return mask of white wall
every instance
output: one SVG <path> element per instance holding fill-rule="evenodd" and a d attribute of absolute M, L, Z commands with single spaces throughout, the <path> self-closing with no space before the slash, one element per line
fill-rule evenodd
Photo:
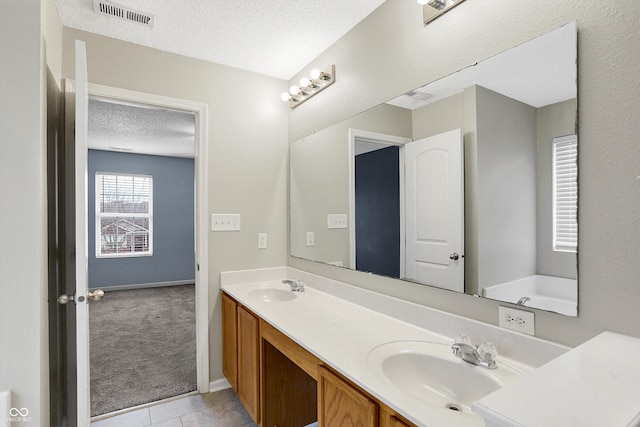
<path fill-rule="evenodd" d="M 482 295 L 483 288 L 536 274 L 536 109 L 530 106 L 479 86 L 475 86 L 476 98 L 477 131 L 478 241 L 478 294 Z"/>
<path fill-rule="evenodd" d="M 280 100 L 280 94 L 288 87 L 284 81 L 216 64 L 168 53 L 65 27 L 63 31 L 63 78 L 73 78 L 74 72 L 73 42 L 77 39 L 86 41 L 89 82 L 208 104 L 208 179 L 209 213 L 241 213 L 241 232 L 207 232 L 209 241 L 210 377 L 212 381 L 222 378 L 221 335 L 221 319 L 219 273 L 223 271 L 286 265 L 287 241 L 287 185 L 288 169 L 287 116 L 288 106 Z M 268 233 L 268 249 L 257 249 L 257 235 L 260 231 Z"/>
<path fill-rule="evenodd" d="M 524 42 L 569 22 L 578 21 L 578 81 L 580 197 L 579 208 L 579 318 L 569 318 L 546 312 L 536 312 L 536 330 L 538 336 L 574 346 L 606 329 L 640 337 L 640 323 L 637 319 L 637 306 L 640 301 L 640 245 L 640 145 L 637 140 L 639 134 L 640 94 L 637 71 L 640 66 L 640 51 L 637 47 L 640 9 L 636 0 L 605 2 L 594 0 L 469 0 L 426 26 L 421 23 L 421 8 L 414 0 L 388 0 L 360 24 L 291 79 L 292 84 L 315 67 L 322 68 L 335 63 L 337 80 L 331 87 L 291 112 L 289 116 L 290 141 L 295 140 L 403 93 Z M 497 303 L 472 297 L 307 262 L 290 257 L 289 265 L 497 325 Z"/>
<path fill-rule="evenodd" d="M 0 0 L 0 141 L 0 201 L 0 287 L 0 391 L 10 390 L 12 394 L 12 407 L 29 409 L 30 425 L 49 425 L 48 391 L 47 264 L 46 161 L 45 131 L 46 127 L 46 67 L 41 20 L 46 18 L 40 0 L 26 0 L 16 1 Z M 9 414 L 0 414 L 4 418 Z"/>

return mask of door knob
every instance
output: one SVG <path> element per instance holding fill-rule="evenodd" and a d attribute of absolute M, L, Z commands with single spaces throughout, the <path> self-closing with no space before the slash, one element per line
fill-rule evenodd
<path fill-rule="evenodd" d="M 62 294 L 57 298 L 57 302 L 60 304 L 64 305 L 68 303 L 69 302 L 74 300 L 74 296 L 72 295 Z"/>
<path fill-rule="evenodd" d="M 94 301 L 98 301 L 102 300 L 105 294 L 103 290 L 99 289 L 96 290 L 88 293 L 87 297 Z"/>
<path fill-rule="evenodd" d="M 459 255 L 458 254 L 454 252 L 455 253 L 450 254 L 449 257 L 452 260 L 457 260 L 459 259 Z"/>

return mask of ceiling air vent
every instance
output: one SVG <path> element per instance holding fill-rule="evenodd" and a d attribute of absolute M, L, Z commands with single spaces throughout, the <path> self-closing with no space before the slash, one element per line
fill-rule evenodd
<path fill-rule="evenodd" d="M 416 100 L 424 101 L 432 97 L 433 97 L 433 95 L 429 93 L 425 92 L 421 92 L 411 91 L 404 94 Z"/>
<path fill-rule="evenodd" d="M 143 12 L 124 6 L 105 0 L 93 0 L 94 11 L 102 14 L 132 22 L 135 22 L 146 26 L 153 27 L 154 21 L 154 15 Z"/>

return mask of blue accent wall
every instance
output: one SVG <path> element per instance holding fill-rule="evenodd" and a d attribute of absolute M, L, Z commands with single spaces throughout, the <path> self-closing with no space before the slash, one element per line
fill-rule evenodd
<path fill-rule="evenodd" d="M 398 278 L 400 274 L 400 204 L 399 181 L 399 147 L 394 146 L 355 156 L 355 199 L 356 269 L 381 275 Z"/>
<path fill-rule="evenodd" d="M 195 280 L 194 215 L 194 159 L 189 159 L 113 152 L 94 150 L 89 150 L 88 157 L 88 247 L 89 257 L 88 261 L 89 283 L 90 288 L 178 281 Z M 118 258 L 95 258 L 95 176 L 96 172 L 103 172 L 152 175 L 153 179 L 153 255 L 149 256 Z"/>

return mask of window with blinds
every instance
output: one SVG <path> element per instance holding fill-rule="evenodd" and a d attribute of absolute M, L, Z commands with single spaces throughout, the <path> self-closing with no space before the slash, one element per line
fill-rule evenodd
<path fill-rule="evenodd" d="M 577 139 L 576 134 L 562 137 L 554 138 L 553 143 L 553 249 L 557 251 L 577 252 L 578 228 L 577 216 L 578 200 L 578 190 Z"/>
<path fill-rule="evenodd" d="M 123 257 L 152 255 L 153 251 L 152 177 L 148 175 L 135 175 L 96 173 L 95 179 L 96 191 L 96 257 Z"/>

